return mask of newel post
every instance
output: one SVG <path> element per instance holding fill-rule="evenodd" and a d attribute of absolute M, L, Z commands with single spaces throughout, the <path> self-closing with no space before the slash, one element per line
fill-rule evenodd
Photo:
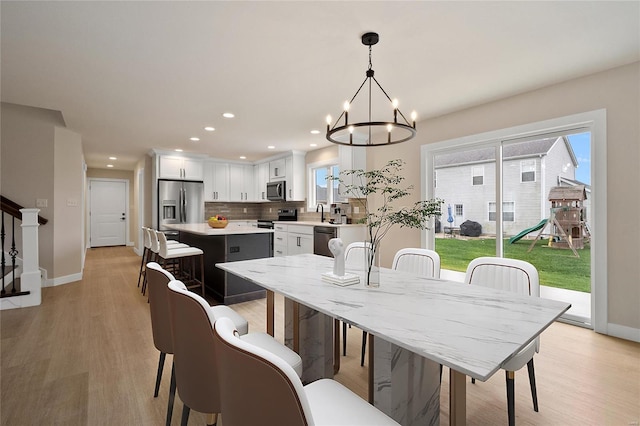
<path fill-rule="evenodd" d="M 35 306 L 41 304 L 41 292 L 42 282 L 39 267 L 39 244 L 38 227 L 39 229 L 38 217 L 39 209 L 21 209 L 22 217 L 22 237 L 23 271 L 21 275 L 21 289 L 24 291 L 30 291 L 29 295 L 25 296 L 26 299 L 21 306 Z"/>

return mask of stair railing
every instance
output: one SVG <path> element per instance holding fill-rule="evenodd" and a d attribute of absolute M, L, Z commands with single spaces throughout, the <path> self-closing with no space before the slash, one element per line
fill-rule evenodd
<path fill-rule="evenodd" d="M 0 291 L 0 298 L 22 295 L 27 295 L 31 293 L 28 289 L 38 285 L 37 294 L 33 301 L 40 303 L 38 256 L 38 237 L 37 227 L 41 224 L 46 224 L 48 220 L 37 215 L 38 209 L 26 209 L 3 196 L 0 196 L 0 202 L 2 214 L 0 231 L 2 284 Z M 16 218 L 22 222 L 22 228 L 23 270 L 21 277 L 27 278 L 27 282 L 21 282 L 21 292 L 16 287 L 16 280 L 17 259 L 19 251 L 16 245 Z M 5 247 L 7 232 L 5 221 L 7 214 L 11 219 L 11 245 L 8 251 L 11 264 L 11 288 L 8 292 L 6 282 L 7 263 Z"/>

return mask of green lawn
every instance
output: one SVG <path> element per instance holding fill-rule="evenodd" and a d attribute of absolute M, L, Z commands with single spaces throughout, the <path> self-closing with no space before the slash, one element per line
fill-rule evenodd
<path fill-rule="evenodd" d="M 579 258 L 575 258 L 570 249 L 551 248 L 547 246 L 547 240 L 541 240 L 536 243 L 536 247 L 529 253 L 527 253 L 531 240 L 522 240 L 510 245 L 507 238 L 504 243 L 505 257 L 524 260 L 531 263 L 538 269 L 541 285 L 585 292 L 590 292 L 590 247 L 587 243 L 584 249 L 578 250 Z M 464 272 L 469 262 L 478 256 L 496 256 L 495 239 L 471 239 L 467 240 L 459 238 L 436 238 L 436 250 L 441 258 L 441 268 Z"/>

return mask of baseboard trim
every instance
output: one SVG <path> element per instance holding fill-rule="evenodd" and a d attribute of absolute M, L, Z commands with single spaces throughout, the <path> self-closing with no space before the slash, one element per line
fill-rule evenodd
<path fill-rule="evenodd" d="M 640 343 L 640 329 L 609 323 L 607 327 L 607 334 L 611 336 L 620 338 Z"/>
<path fill-rule="evenodd" d="M 43 287 L 51 287 L 65 284 L 82 280 L 83 274 L 81 271 L 80 273 L 68 275 L 67 276 L 57 277 L 52 279 L 48 279 L 44 281 Z"/>

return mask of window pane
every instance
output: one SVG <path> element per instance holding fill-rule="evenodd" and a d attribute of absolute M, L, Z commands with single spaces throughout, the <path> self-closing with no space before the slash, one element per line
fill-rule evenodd
<path fill-rule="evenodd" d="M 335 181 L 332 181 L 332 197 L 331 202 L 334 203 L 340 200 L 341 198 L 339 192 L 339 183 L 337 180 L 333 180 Z M 330 173 L 334 176 L 339 176 L 339 172 L 340 172 L 339 166 L 335 165 L 331 167 L 330 168 Z"/>
<path fill-rule="evenodd" d="M 535 172 L 523 172 L 522 175 L 522 182 L 535 182 Z"/>
<path fill-rule="evenodd" d="M 477 166 L 472 168 L 472 177 L 473 185 L 483 185 L 484 177 L 484 167 L 481 166 Z"/>
<path fill-rule="evenodd" d="M 327 173 L 327 168 L 319 168 L 314 170 L 315 180 L 316 203 L 321 203 L 326 204 L 328 200 L 327 197 L 328 196 L 327 191 L 327 179 L 326 181 Z"/>

